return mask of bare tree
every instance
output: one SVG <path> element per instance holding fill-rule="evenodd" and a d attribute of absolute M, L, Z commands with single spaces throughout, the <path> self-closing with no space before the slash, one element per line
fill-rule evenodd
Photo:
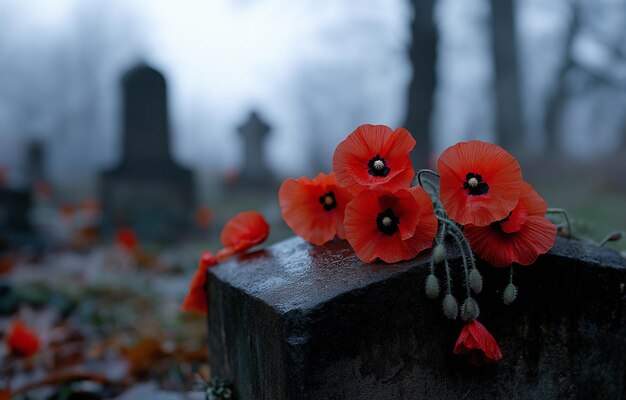
<path fill-rule="evenodd" d="M 411 155 L 413 164 L 416 168 L 427 167 L 432 150 L 431 127 L 431 121 L 437 77 L 436 72 L 438 33 L 433 14 L 436 0 L 411 0 L 414 14 L 411 26 L 411 42 L 408 53 L 412 68 L 412 77 L 408 92 L 407 115 L 403 126 L 409 130 L 418 143 Z"/>
<path fill-rule="evenodd" d="M 515 0 L 490 0 L 491 8 L 491 40 L 493 56 L 495 91 L 496 134 L 499 142 L 508 149 L 515 149 L 520 147 L 523 143 L 524 128 L 522 114 L 522 106 L 520 90 L 520 81 L 518 63 L 518 50 L 516 32 Z"/>
<path fill-rule="evenodd" d="M 595 14 L 605 7 L 616 7 L 623 12 L 626 5 L 626 1 L 608 2 L 584 2 L 584 0 L 569 0 L 568 5 L 571 14 L 565 35 L 561 62 L 558 70 L 554 87 L 547 100 L 546 104 L 543 124 L 546 140 L 545 150 L 554 155 L 563 151 L 560 139 L 567 103 L 573 91 L 568 79 L 574 73 L 581 75 L 587 83 L 578 89 L 588 91 L 594 88 L 603 87 L 616 88 L 620 90 L 626 90 L 626 79 L 617 72 L 626 70 L 626 28 L 611 35 L 598 28 L 598 19 Z M 576 57 L 575 46 L 576 40 L 584 36 L 591 40 L 610 54 L 610 62 L 600 66 L 588 64 Z"/>

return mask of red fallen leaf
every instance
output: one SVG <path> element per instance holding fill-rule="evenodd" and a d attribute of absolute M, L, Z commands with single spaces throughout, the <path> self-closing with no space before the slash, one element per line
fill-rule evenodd
<path fill-rule="evenodd" d="M 9 329 L 7 337 L 7 345 L 12 352 L 20 356 L 29 357 L 37 353 L 40 347 L 40 342 L 36 333 L 32 331 L 25 325 L 19 321 L 14 321 Z"/>
<path fill-rule="evenodd" d="M 0 400 L 10 400 L 12 394 L 11 393 L 9 390 L 0 390 Z"/>
<path fill-rule="evenodd" d="M 213 220 L 214 216 L 212 211 L 209 208 L 205 207 L 201 207 L 197 210 L 196 215 L 196 223 L 199 228 L 206 229 L 208 228 Z"/>
<path fill-rule="evenodd" d="M 123 355 L 128 359 L 132 376 L 139 377 L 145 376 L 153 370 L 158 362 L 163 360 L 168 353 L 165 352 L 162 346 L 162 340 L 152 337 L 141 338 L 139 342 L 132 346 L 124 347 L 121 350 Z"/>
<path fill-rule="evenodd" d="M 62 217 L 67 220 L 74 216 L 77 210 L 76 206 L 72 204 L 66 203 L 67 204 L 62 204 L 59 209 Z"/>
<path fill-rule="evenodd" d="M 138 247 L 138 239 L 135 233 L 131 228 L 125 227 L 126 228 L 121 228 L 117 231 L 116 238 L 116 243 L 126 250 L 130 252 L 135 252 Z"/>
<path fill-rule="evenodd" d="M 16 262 L 16 258 L 15 257 L 10 255 L 8 255 L 0 257 L 0 275 L 6 274 L 7 273 L 11 271 Z"/>

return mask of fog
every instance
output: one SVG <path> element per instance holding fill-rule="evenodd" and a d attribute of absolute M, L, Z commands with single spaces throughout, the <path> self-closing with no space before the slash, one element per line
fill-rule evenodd
<path fill-rule="evenodd" d="M 334 146 L 362 122 L 402 125 L 407 115 L 407 92 L 412 73 L 407 49 L 411 42 L 412 7 L 403 0 L 379 0 L 330 2 L 266 0 L 165 1 L 58 0 L 46 2 L 1 0 L 0 5 L 0 165 L 6 166 L 9 183 L 18 185 L 24 178 L 26 147 L 34 140 L 43 141 L 46 152 L 45 170 L 50 180 L 64 186 L 79 182 L 92 186 L 99 171 L 115 165 L 121 156 L 120 99 L 120 76 L 137 62 L 145 62 L 164 72 L 168 83 L 173 155 L 179 162 L 209 177 L 237 170 L 241 166 L 242 148 L 236 129 L 255 108 L 272 128 L 266 147 L 268 161 L 278 176 L 301 175 L 329 169 Z M 519 0 L 516 4 L 517 38 L 524 132 L 522 154 L 564 154 L 589 162 L 616 151 L 626 140 L 626 1 L 591 2 Z M 431 121 L 434 155 L 453 142 L 474 138 L 498 141 L 495 122 L 494 73 L 489 20 L 491 16 L 489 1 L 439 0 L 435 6 L 435 20 L 439 36 L 437 47 L 437 82 Z M 563 101 L 550 103 L 559 109 L 553 143 L 546 133 L 548 103 L 561 84 Z"/>

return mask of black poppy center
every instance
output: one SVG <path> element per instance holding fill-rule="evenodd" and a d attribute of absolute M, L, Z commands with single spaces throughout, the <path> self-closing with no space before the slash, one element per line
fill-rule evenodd
<path fill-rule="evenodd" d="M 482 176 L 473 172 L 469 172 L 466 176 L 466 180 L 463 184 L 463 188 L 468 190 L 468 195 L 480 195 L 487 194 L 489 190 L 489 187 L 487 183 L 483 181 Z"/>
<path fill-rule="evenodd" d="M 385 234 L 391 236 L 399 231 L 399 218 L 395 214 L 392 209 L 389 208 L 384 211 L 379 213 L 377 217 L 377 226 L 380 231 Z"/>
<path fill-rule="evenodd" d="M 331 191 L 320 196 L 319 201 L 322 205 L 325 210 L 329 211 L 337 207 L 336 200 L 333 192 Z"/>
<path fill-rule="evenodd" d="M 373 176 L 382 177 L 387 176 L 391 169 L 388 167 L 384 158 L 381 158 L 379 154 L 368 161 L 368 173 Z"/>

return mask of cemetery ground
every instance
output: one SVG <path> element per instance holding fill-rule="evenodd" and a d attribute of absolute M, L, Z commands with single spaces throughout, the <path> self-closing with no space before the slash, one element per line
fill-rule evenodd
<path fill-rule="evenodd" d="M 76 249 L 66 245 L 40 255 L 24 252 L 5 257 L 0 267 L 0 331 L 5 332 L 10 320 L 17 314 L 37 332 L 42 343 L 40 353 L 30 360 L 11 360 L 3 344 L 0 348 L 0 386 L 10 383 L 12 390 L 20 390 L 23 399 L 56 398 L 119 398 L 124 399 L 141 398 L 164 399 L 204 398 L 203 394 L 193 390 L 198 378 L 209 378 L 206 318 L 202 315 L 180 313 L 180 306 L 195 268 L 199 251 L 205 249 L 213 251 L 219 249 L 219 229 L 229 217 L 244 209 L 256 209 L 265 214 L 272 228 L 268 245 L 292 235 L 280 217 L 274 190 L 252 196 L 233 193 L 226 195 L 211 207 L 214 218 L 208 231 L 175 245 L 155 245 L 141 241 L 136 252 L 128 252 L 111 238 L 90 248 Z M 559 205 L 568 210 L 578 231 L 597 241 L 611 231 L 622 229 L 626 226 L 626 217 L 624 181 L 615 169 L 615 176 L 600 178 L 593 174 L 558 174 L 572 179 L 557 179 L 551 174 L 533 176 L 533 180 L 550 205 Z M 626 255 L 626 245 L 624 241 L 608 245 Z"/>

